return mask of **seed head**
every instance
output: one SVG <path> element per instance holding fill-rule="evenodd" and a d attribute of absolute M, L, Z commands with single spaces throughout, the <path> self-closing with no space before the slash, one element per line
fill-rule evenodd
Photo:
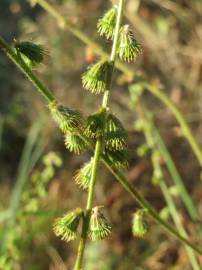
<path fill-rule="evenodd" d="M 98 32 L 101 35 L 99 36 L 104 36 L 108 39 L 113 39 L 115 30 L 117 14 L 117 7 L 115 4 L 111 9 L 106 12 L 102 18 L 98 20 L 97 26 Z"/>
<path fill-rule="evenodd" d="M 64 216 L 62 218 L 58 218 L 55 222 L 53 226 L 53 230 L 56 235 L 57 236 L 58 236 L 63 240 L 67 241 L 75 240 L 77 236 L 77 230 L 80 220 L 81 219 L 83 215 L 83 210 L 80 208 L 78 208 L 74 210 L 70 212 L 69 212 Z"/>
<path fill-rule="evenodd" d="M 24 61 L 30 68 L 34 68 L 35 67 L 39 64 L 43 62 L 45 56 L 48 55 L 48 52 L 44 49 L 42 45 L 36 44 L 32 42 L 26 41 L 22 41 L 24 42 L 16 42 L 14 45 L 17 52 L 18 53 L 19 53 L 21 57 Z"/>
<path fill-rule="evenodd" d="M 95 64 L 91 67 L 83 74 L 82 79 L 82 83 L 84 88 L 95 94 L 99 94 L 105 92 L 103 91 L 107 90 L 107 83 L 111 65 L 110 64 L 108 61 L 99 61 L 99 62 Z"/>
<path fill-rule="evenodd" d="M 92 158 L 89 162 L 84 164 L 77 173 L 74 179 L 75 179 L 76 184 L 78 184 L 81 188 L 86 189 L 89 187 L 92 173 L 93 164 L 93 160 Z"/>
<path fill-rule="evenodd" d="M 101 208 L 97 206 L 93 208 L 92 211 L 90 219 L 88 235 L 90 239 L 94 241 L 98 240 L 102 240 L 108 236 L 111 232 L 112 229 L 110 224 L 109 224 L 107 220 L 101 212 L 100 209 Z"/>
<path fill-rule="evenodd" d="M 118 53 L 121 60 L 129 62 L 134 61 L 141 52 L 141 47 L 134 37 L 132 32 L 129 27 L 129 25 L 124 25 L 120 30 L 119 46 L 118 49 L 117 53 Z"/>
<path fill-rule="evenodd" d="M 75 154 L 79 154 L 85 149 L 86 145 L 85 143 L 79 135 L 71 133 L 65 135 L 65 145 L 67 149 L 69 149 L 70 152 L 74 152 Z"/>

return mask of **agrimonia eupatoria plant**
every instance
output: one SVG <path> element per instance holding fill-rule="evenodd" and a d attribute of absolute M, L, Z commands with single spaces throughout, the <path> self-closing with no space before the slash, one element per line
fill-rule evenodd
<path fill-rule="evenodd" d="M 102 152 L 106 155 L 112 166 L 119 168 L 128 166 L 127 151 L 127 132 L 120 121 L 114 114 L 109 111 L 109 99 L 112 81 L 112 78 L 116 56 L 125 61 L 130 61 L 135 60 L 140 50 L 139 45 L 133 37 L 132 33 L 129 29 L 129 26 L 122 26 L 122 17 L 124 5 L 124 1 L 120 0 L 118 6 L 114 6 L 99 20 L 97 25 L 100 35 L 113 40 L 113 42 L 110 59 L 101 59 L 86 70 L 82 77 L 82 83 L 84 88 L 94 94 L 103 94 L 103 99 L 102 104 L 98 111 L 93 113 L 83 120 L 80 113 L 63 107 L 53 103 L 49 106 L 55 119 L 58 123 L 60 128 L 65 135 L 65 144 L 69 150 L 79 154 L 85 147 L 85 141 L 90 140 L 95 146 L 94 155 L 89 162 L 85 163 L 77 173 L 75 177 L 75 182 L 82 188 L 87 190 L 88 194 L 87 202 L 85 210 L 74 210 L 68 213 L 63 217 L 57 220 L 54 226 L 54 232 L 64 240 L 68 241 L 76 238 L 77 229 L 80 221 L 82 218 L 82 229 L 75 268 L 73 269 L 78 270 L 82 268 L 83 255 L 87 238 L 88 237 L 92 240 L 101 240 L 107 237 L 111 231 L 111 227 L 98 206 L 93 207 L 94 193 L 98 170 L 99 165 Z M 81 131 L 86 140 L 83 140 L 79 134 Z"/>
<path fill-rule="evenodd" d="M 74 151 L 78 153 L 86 148 L 95 149 L 94 157 L 92 159 L 92 166 L 88 174 L 89 184 L 84 185 L 88 192 L 88 197 L 86 210 L 82 210 L 83 214 L 81 220 L 83 221 L 81 237 L 75 269 L 81 269 L 82 262 L 86 239 L 89 234 L 90 224 L 90 219 L 93 213 L 93 207 L 94 189 L 100 157 L 109 170 L 115 175 L 118 180 L 130 194 L 133 198 L 137 200 L 139 204 L 147 209 L 150 215 L 176 237 L 191 247 L 200 254 L 201 251 L 180 235 L 168 224 L 164 222 L 150 205 L 127 180 L 125 176 L 121 173 L 120 168 L 127 165 L 127 150 L 125 146 L 125 135 L 120 139 L 120 134 L 119 134 L 114 142 L 114 147 L 105 146 L 106 139 L 105 128 L 106 120 L 109 113 L 108 103 L 111 84 L 112 75 L 114 67 L 114 63 L 117 55 L 119 55 L 120 41 L 121 25 L 124 2 L 120 0 L 117 8 L 116 23 L 114 30 L 112 51 L 109 61 L 108 59 L 109 74 L 102 76 L 95 77 L 93 72 L 89 78 L 89 82 L 82 80 L 85 88 L 88 84 L 87 90 L 96 93 L 95 85 L 99 86 L 102 85 L 98 92 L 104 94 L 101 108 L 98 109 L 98 114 L 103 112 L 104 118 L 103 122 L 99 121 L 94 125 L 87 125 L 87 122 L 77 110 L 66 108 L 57 104 L 53 95 L 46 86 L 44 86 L 41 82 L 19 58 L 15 54 L 4 41 L 4 40 L 0 38 L 0 46 L 8 56 L 22 71 L 49 103 L 49 107 L 54 117 L 65 136 L 65 142 L 70 151 Z M 138 45 L 135 54 L 132 48 L 123 53 L 122 59 L 128 61 L 135 60 L 136 54 L 140 52 Z M 89 132 L 89 126 L 93 135 L 90 137 L 86 137 L 87 129 Z M 100 122 L 104 123 L 102 132 L 100 132 Z M 71 136 L 82 139 L 80 140 L 71 140 Z M 134 38 L 132 40 L 133 44 L 137 44 Z M 96 78 L 96 82 L 92 82 L 92 78 Z M 106 59 L 102 60 L 102 64 L 105 63 Z M 125 44 L 122 48 L 128 48 Z M 105 91 L 103 87 L 107 86 Z M 97 129 L 99 133 L 95 133 Z M 88 71 L 90 72 L 91 67 Z"/>

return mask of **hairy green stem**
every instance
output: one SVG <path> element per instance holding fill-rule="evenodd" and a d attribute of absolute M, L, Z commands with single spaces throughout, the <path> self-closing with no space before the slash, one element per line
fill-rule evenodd
<path fill-rule="evenodd" d="M 89 224 L 90 215 L 93 205 L 93 201 L 96 181 L 99 163 L 102 152 L 102 140 L 98 139 L 96 143 L 96 145 L 94 155 L 93 165 L 92 172 L 89 189 L 86 209 L 87 213 L 86 214 L 86 220 L 84 223 L 85 229 L 81 237 L 78 249 L 77 257 L 75 266 L 74 270 L 81 270 L 82 266 L 83 256 L 85 248 L 86 241 Z M 112 78 L 114 69 L 114 65 L 116 58 L 116 53 L 118 44 L 119 34 L 120 29 L 122 21 L 124 4 L 125 0 L 119 0 L 118 11 L 116 22 L 115 33 L 113 41 L 112 49 L 110 58 L 111 66 L 108 76 L 107 86 L 107 90 L 104 92 L 103 97 L 102 106 L 104 111 L 108 111 L 108 106 L 109 100 L 112 81 Z"/>
<path fill-rule="evenodd" d="M 102 154 L 101 156 L 104 163 L 109 170 L 115 177 L 117 180 L 123 187 L 131 196 L 131 197 L 137 201 L 140 206 L 145 208 L 148 210 L 148 214 L 158 223 L 171 234 L 177 239 L 181 241 L 182 243 L 186 244 L 199 254 L 202 255 L 202 250 L 201 250 L 197 248 L 188 240 L 179 234 L 171 225 L 167 223 L 159 217 L 158 213 L 153 209 L 149 202 L 142 197 L 139 193 L 130 183 L 124 175 L 118 170 L 112 167 L 111 162 Z M 17 60 L 19 59 L 14 58 L 9 55 L 10 50 L 6 50 L 8 56 L 13 62 L 22 72 L 26 74 L 27 78 L 31 73 L 31 78 L 34 76 L 31 70 L 27 67 L 21 66 L 21 63 Z M 46 88 L 43 84 L 39 79 L 35 80 L 36 84 L 30 79 L 30 82 L 35 86 L 38 91 L 39 87 L 41 91 L 39 91 L 46 98 L 44 99 L 49 100 L 48 95 L 46 97 L 46 93 L 42 90 Z M 6 47 L 2 45 L 2 38 L 0 38 L 0 47 L 4 49 Z M 93 147 L 88 141 L 86 141 L 88 145 L 92 151 Z M 3 44 L 5 44 L 8 49 L 10 47 L 3 40 Z M 87 138 L 84 138 L 81 133 L 81 137 L 85 140 Z M 29 69 L 29 73 L 27 75 L 27 69 Z M 56 100 L 54 96 L 52 100 Z M 52 94 L 50 95 L 53 96 Z"/>

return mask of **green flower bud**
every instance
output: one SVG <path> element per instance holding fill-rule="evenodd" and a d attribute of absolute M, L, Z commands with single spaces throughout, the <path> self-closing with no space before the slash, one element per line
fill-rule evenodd
<path fill-rule="evenodd" d="M 80 208 L 78 208 L 74 210 L 70 212 L 69 212 L 64 216 L 62 218 L 58 218 L 55 222 L 53 228 L 54 233 L 58 236 L 63 240 L 68 241 L 75 240 L 77 236 L 77 230 L 80 220 L 81 219 L 83 215 L 83 210 Z"/>
<path fill-rule="evenodd" d="M 141 48 L 140 44 L 136 41 L 131 30 L 130 31 L 129 25 L 124 25 L 120 30 L 119 46 L 118 49 L 117 53 L 118 53 L 121 60 L 129 62 L 134 61 L 141 52 Z"/>
<path fill-rule="evenodd" d="M 97 112 L 88 116 L 84 125 L 84 133 L 87 137 L 92 138 L 99 138 L 103 136 L 104 135 L 105 117 L 106 115 L 104 111 L 100 111 L 102 112 Z"/>
<path fill-rule="evenodd" d="M 126 148 L 127 134 L 127 133 L 121 122 L 120 122 L 118 118 L 116 118 L 113 114 L 109 114 L 107 117 L 106 123 L 105 126 L 105 147 L 111 151 L 122 150 L 125 148 Z"/>
<path fill-rule="evenodd" d="M 140 210 L 139 210 L 133 215 L 132 226 L 132 231 L 134 236 L 139 237 L 141 238 L 145 236 L 148 231 L 148 224 L 145 218 L 145 216 L 146 210 L 142 209 Z"/>
<path fill-rule="evenodd" d="M 43 62 L 44 58 L 44 56 L 48 54 L 47 52 L 41 45 L 33 43 L 28 41 L 23 41 L 25 42 L 16 42 L 14 45 L 17 52 L 23 60 L 30 68 L 34 68 L 35 67 L 39 64 Z"/>
<path fill-rule="evenodd" d="M 111 66 L 109 62 L 107 61 L 99 61 L 99 62 L 95 64 L 88 70 L 84 73 L 82 77 L 82 81 L 83 87 L 93 93 L 98 94 L 103 93 L 106 89 L 107 91 L 107 84 L 109 73 L 110 75 L 110 70 Z"/>
<path fill-rule="evenodd" d="M 102 240 L 108 236 L 111 232 L 112 229 L 110 224 L 108 222 L 104 216 L 100 211 L 99 207 L 97 206 L 93 208 L 92 211 L 90 219 L 88 235 L 90 239 L 94 241 L 98 240 Z"/>
<path fill-rule="evenodd" d="M 107 39 L 113 39 L 115 30 L 117 14 L 117 10 L 118 10 L 116 5 L 114 6 L 104 14 L 104 16 L 100 19 L 99 20 L 97 24 L 97 28 L 100 35 L 101 36 L 105 35 Z"/>
<path fill-rule="evenodd" d="M 58 124 L 63 133 L 71 132 L 77 130 L 78 130 L 78 128 L 82 126 L 83 119 L 82 118 L 81 113 L 77 110 L 68 108 L 61 105 L 58 105 L 54 102 L 53 102 L 49 104 L 49 109 L 51 110 L 53 117 Z"/>
<path fill-rule="evenodd" d="M 81 188 L 86 189 L 89 187 L 92 173 L 93 163 L 93 157 L 87 164 L 86 162 L 77 173 L 74 179 L 75 179 L 76 184 L 78 184 Z"/>
<path fill-rule="evenodd" d="M 85 149 L 86 145 L 85 143 L 80 136 L 76 134 L 73 134 L 69 133 L 71 134 L 66 134 L 65 137 L 65 145 L 67 149 L 69 149 L 70 152 L 74 152 L 75 154 L 79 154 Z"/>

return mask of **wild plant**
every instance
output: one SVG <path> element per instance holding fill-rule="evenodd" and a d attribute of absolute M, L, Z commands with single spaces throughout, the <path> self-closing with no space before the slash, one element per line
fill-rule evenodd
<path fill-rule="evenodd" d="M 134 37 L 129 25 L 122 25 L 122 20 L 125 0 L 119 0 L 119 4 L 108 11 L 98 22 L 98 32 L 113 42 L 110 57 L 101 51 L 100 55 L 105 56 L 88 69 L 82 76 L 82 82 L 84 89 L 96 95 L 103 94 L 102 106 L 86 118 L 76 109 L 71 109 L 64 106 L 57 102 L 55 98 L 48 88 L 34 75 L 32 68 L 41 62 L 43 51 L 40 45 L 36 46 L 27 46 L 27 51 L 18 43 L 14 45 L 14 48 L 10 48 L 3 39 L 0 39 L 0 47 L 5 51 L 8 56 L 21 70 L 48 102 L 48 106 L 54 118 L 65 137 L 65 145 L 71 151 L 79 154 L 86 149 L 90 149 L 93 153 L 93 157 L 86 163 L 81 168 L 75 175 L 75 181 L 78 185 L 87 191 L 87 197 L 86 210 L 79 206 L 74 209 L 69 211 L 62 217 L 57 219 L 54 224 L 54 231 L 56 235 L 67 241 L 77 239 L 79 226 L 82 226 L 76 262 L 74 269 L 81 269 L 86 242 L 88 237 L 92 240 L 102 240 L 110 234 L 112 227 L 105 216 L 102 207 L 93 205 L 96 181 L 98 177 L 98 169 L 101 160 L 110 171 L 127 191 L 139 204 L 141 208 L 134 214 L 132 230 L 135 236 L 143 236 L 147 233 L 148 225 L 145 219 L 145 215 L 150 215 L 170 233 L 192 249 L 201 254 L 201 250 L 190 242 L 184 235 L 178 233 L 169 223 L 165 222 L 151 206 L 128 181 L 124 174 L 124 170 L 128 167 L 127 138 L 127 132 L 118 118 L 110 111 L 109 104 L 110 94 L 112 87 L 112 78 L 117 57 L 126 62 L 134 61 L 141 51 L 141 47 Z M 202 161 L 202 156 L 197 144 L 184 119 L 173 104 L 158 88 L 143 81 L 141 86 L 158 96 L 173 111 L 184 131 L 187 138 L 192 146 L 197 157 L 200 162 Z M 31 54 L 30 48 L 36 50 L 35 52 L 40 60 L 30 65 L 27 63 L 33 60 Z M 71 31 L 84 40 L 84 36 L 73 30 Z M 56 14 L 50 6 L 49 10 L 52 14 Z M 62 21 L 64 26 L 67 22 L 57 16 Z M 125 70 L 125 66 L 123 67 L 119 62 L 119 67 Z M 40 0 L 44 4 L 47 8 L 46 1 Z"/>

